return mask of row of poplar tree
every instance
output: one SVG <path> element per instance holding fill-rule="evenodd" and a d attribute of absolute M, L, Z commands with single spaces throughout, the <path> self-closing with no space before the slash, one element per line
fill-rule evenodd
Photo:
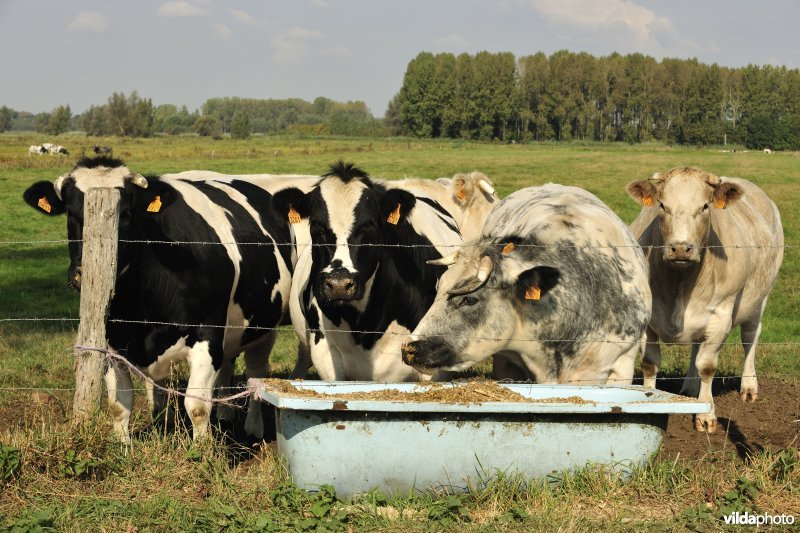
<path fill-rule="evenodd" d="M 740 69 L 704 64 L 695 59 L 656 59 L 641 54 L 596 56 L 560 50 L 550 56 L 540 53 L 515 59 L 514 54 L 481 52 L 477 55 L 422 52 L 408 64 L 402 87 L 389 105 L 386 119 L 396 132 L 415 136 L 510 141 L 553 141 L 574 140 L 641 142 L 655 140 L 672 143 L 701 145 L 735 143 L 754 148 L 800 149 L 800 71 L 783 67 L 749 65 Z"/>

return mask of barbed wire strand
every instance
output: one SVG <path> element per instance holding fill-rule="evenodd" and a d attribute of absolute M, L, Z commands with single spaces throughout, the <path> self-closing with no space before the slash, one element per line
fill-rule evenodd
<path fill-rule="evenodd" d="M 276 327 L 244 325 L 196 324 L 175 322 L 119 319 L 108 319 L 113 323 L 159 326 L 166 326 L 182 328 L 239 329 L 250 329 L 260 331 L 290 332 L 298 330 L 289 325 Z M 587 342 L 618 344 L 630 344 L 632 341 L 604 339 L 578 338 L 559 339 L 490 337 L 471 335 L 462 335 L 459 337 L 477 340 L 537 342 L 547 343 Z M 322 334 L 341 333 L 367 335 L 387 335 L 407 337 L 409 333 L 389 331 L 344 329 L 324 330 L 317 328 L 303 328 L 299 330 L 311 334 L 321 333 Z M 70 322 L 80 322 L 79 318 L 68 317 L 54 318 L 37 318 L 0 318 L 0 323 L 29 322 L 55 322 L 59 321 Z M 758 346 L 791 346 L 800 345 L 800 340 L 796 341 L 759 341 Z M 689 346 L 692 342 L 646 342 L 645 344 L 657 344 L 665 346 Z M 437 334 L 416 335 L 420 338 L 449 338 L 451 335 Z M 739 346 L 741 341 L 728 340 L 720 346 Z"/>

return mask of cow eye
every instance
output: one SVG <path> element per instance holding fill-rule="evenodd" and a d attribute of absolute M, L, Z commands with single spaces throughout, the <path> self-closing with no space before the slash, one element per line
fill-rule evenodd
<path fill-rule="evenodd" d="M 671 213 L 669 209 L 666 208 L 662 202 L 659 202 L 659 208 L 666 213 L 669 214 Z"/>
<path fill-rule="evenodd" d="M 478 302 L 478 298 L 472 296 L 466 295 L 468 296 L 463 296 L 455 308 L 459 308 L 463 306 L 470 306 L 474 305 Z"/>
<path fill-rule="evenodd" d="M 709 204 L 707 203 L 703 205 L 702 211 L 708 210 L 709 208 Z"/>

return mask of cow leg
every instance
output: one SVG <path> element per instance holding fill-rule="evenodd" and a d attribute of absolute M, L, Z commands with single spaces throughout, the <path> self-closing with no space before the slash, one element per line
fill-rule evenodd
<path fill-rule="evenodd" d="M 194 441 L 208 437 L 210 413 L 212 405 L 213 390 L 218 371 L 214 369 L 209 341 L 199 341 L 191 348 L 187 359 L 190 369 L 190 374 L 187 387 L 187 396 L 184 401 L 185 408 L 192 422 Z"/>
<path fill-rule="evenodd" d="M 223 360 L 216 379 L 215 386 L 219 394 L 224 396 L 229 394 L 235 365 L 235 358 L 227 358 L 226 356 Z M 231 422 L 235 419 L 235 413 L 232 406 L 224 404 L 217 404 L 216 411 L 217 420 Z"/>
<path fill-rule="evenodd" d="M 307 344 L 300 339 L 298 339 L 297 356 L 297 360 L 291 375 L 292 379 L 304 379 L 308 371 L 312 367 L 312 362 L 310 350 Z"/>
<path fill-rule="evenodd" d="M 131 444 L 129 425 L 133 404 L 133 385 L 129 370 L 120 366 L 115 362 L 110 362 L 106 367 L 104 376 L 108 397 L 109 410 L 111 414 L 114 434 L 125 444 Z"/>
<path fill-rule="evenodd" d="M 246 374 L 248 378 L 265 378 L 269 376 L 269 356 L 277 337 L 277 330 L 270 330 L 264 338 L 255 344 L 248 347 L 245 351 L 245 356 Z M 259 440 L 263 438 L 264 432 L 261 410 L 261 401 L 253 398 L 249 398 L 248 410 L 244 426 L 245 432 Z"/>
<path fill-rule="evenodd" d="M 336 381 L 346 379 L 346 374 L 341 356 L 336 350 L 331 347 L 324 337 L 317 343 L 313 343 L 310 349 L 312 362 L 320 378 L 325 381 Z"/>
<path fill-rule="evenodd" d="M 700 387 L 700 378 L 697 369 L 697 355 L 701 344 L 697 342 L 693 342 L 691 346 L 690 360 L 685 378 L 684 378 L 680 392 L 681 395 L 698 398 Z"/>
<path fill-rule="evenodd" d="M 740 392 L 741 397 L 744 402 L 755 402 L 758 397 L 758 384 L 756 375 L 755 360 L 755 354 L 761 330 L 761 315 L 755 319 L 741 323 L 741 340 L 745 355 L 744 365 L 741 379 Z"/>
<path fill-rule="evenodd" d="M 655 332 L 648 326 L 643 341 L 643 356 L 641 365 L 643 376 L 643 383 L 644 387 L 655 389 L 656 385 L 656 379 L 661 361 L 661 354 L 659 338 Z"/>
<path fill-rule="evenodd" d="M 731 324 L 731 314 L 714 314 L 710 319 L 706 331 L 706 340 L 702 342 L 696 352 L 695 367 L 700 379 L 700 388 L 698 396 L 698 400 L 710 403 L 711 409 L 709 413 L 695 415 L 695 427 L 697 431 L 715 432 L 717 428 L 717 423 L 712 392 L 712 383 L 718 364 L 719 352 L 730 330 Z"/>

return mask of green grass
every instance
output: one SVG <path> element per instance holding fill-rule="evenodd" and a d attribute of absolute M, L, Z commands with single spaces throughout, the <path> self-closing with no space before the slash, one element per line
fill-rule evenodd
<path fill-rule="evenodd" d="M 403 139 L 264 137 L 223 141 L 193 137 L 119 140 L 66 135 L 57 140 L 72 152 L 69 157 L 28 157 L 27 146 L 42 142 L 40 135 L 4 135 L 0 135 L 0 430 L 0 444 L 17 448 L 22 465 L 16 474 L 0 482 L 0 528 L 41 526 L 72 530 L 111 529 L 256 530 L 269 523 L 274 530 L 335 529 L 422 531 L 434 527 L 472 530 L 503 529 L 679 529 L 688 524 L 715 528 L 716 510 L 724 508 L 726 492 L 742 507 L 800 514 L 800 459 L 795 450 L 765 452 L 746 465 L 722 456 L 696 463 L 656 460 L 624 484 L 596 468 L 567 477 L 548 487 L 529 483 L 508 473 L 464 495 L 419 495 L 408 500 L 371 494 L 352 502 L 340 502 L 329 493 L 307 494 L 287 484 L 287 475 L 271 448 L 263 448 L 249 461 L 233 460 L 236 450 L 220 445 L 194 448 L 184 435 L 143 434 L 128 453 L 108 440 L 106 417 L 99 417 L 97 430 L 84 434 L 30 406 L 30 388 L 49 390 L 67 412 L 70 405 L 76 321 L 1 322 L 13 318 L 78 318 L 78 296 L 65 287 L 68 254 L 64 243 L 27 242 L 66 239 L 65 219 L 40 216 L 21 201 L 22 191 L 36 180 L 51 180 L 70 169 L 77 155 L 94 144 L 111 145 L 132 169 L 144 174 L 203 169 L 232 173 L 321 173 L 339 157 L 352 161 L 378 178 L 437 177 L 478 169 L 490 175 L 502 197 L 521 187 L 551 182 L 581 186 L 593 192 L 629 223 L 639 210 L 623 191 L 626 183 L 675 166 L 697 166 L 718 174 L 748 178 L 762 187 L 777 202 L 782 214 L 787 246 L 783 268 L 767 307 L 757 365 L 761 376 L 779 376 L 794 382 L 800 379 L 798 293 L 800 289 L 800 209 L 800 156 L 796 153 L 724 152 L 716 148 L 701 149 L 652 145 L 549 144 L 509 145 Z M 274 372 L 285 377 L 293 366 L 296 344 L 290 329 L 281 332 L 271 360 Z M 679 375 L 686 371 L 687 348 L 667 347 L 662 370 Z M 741 372 L 741 348 L 732 344 L 723 351 L 720 373 L 735 376 Z M 139 411 L 133 427 L 146 430 L 149 418 Z M 4 453 L 0 447 L 0 473 Z"/>

